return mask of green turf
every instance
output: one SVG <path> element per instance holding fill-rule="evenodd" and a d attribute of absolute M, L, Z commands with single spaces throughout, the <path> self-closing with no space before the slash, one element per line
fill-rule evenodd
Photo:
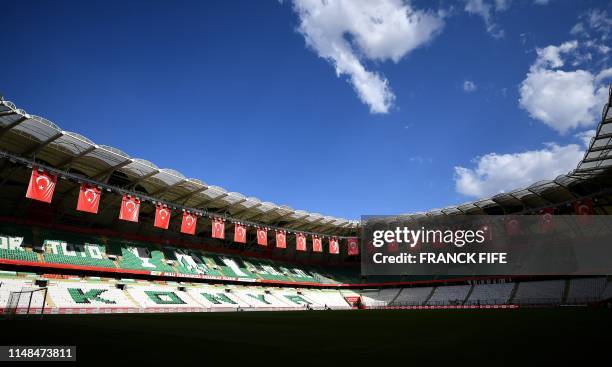
<path fill-rule="evenodd" d="M 295 362 L 321 364 L 335 360 L 347 366 L 354 362 L 381 362 L 397 361 L 408 367 L 422 361 L 480 365 L 486 360 L 497 365 L 523 365 L 529 361 L 566 362 L 587 356 L 602 357 L 610 354 L 608 346 L 612 324 L 612 311 L 603 309 L 524 309 L 520 310 L 339 311 L 211 313 L 203 314 L 58 315 L 47 316 L 42 320 L 17 320 L 0 321 L 0 345 L 35 344 L 78 345 L 77 357 L 81 361 L 107 362 L 109 366 L 124 361 L 134 361 L 134 366 L 154 365 L 143 360 L 167 361 L 181 367 L 183 361 L 200 361 L 204 367 L 207 361 L 226 359 L 230 365 L 255 359 L 262 363 L 269 360 L 289 366 Z"/>

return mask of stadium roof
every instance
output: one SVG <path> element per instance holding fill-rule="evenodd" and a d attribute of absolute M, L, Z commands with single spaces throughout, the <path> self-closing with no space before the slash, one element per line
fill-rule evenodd
<path fill-rule="evenodd" d="M 161 200 L 229 216 L 234 219 L 259 223 L 263 225 L 280 226 L 295 230 L 318 232 L 331 235 L 350 235 L 359 227 L 359 221 L 327 216 L 296 209 L 251 197 L 216 186 L 195 178 L 188 178 L 174 169 L 160 168 L 150 161 L 131 157 L 126 153 L 115 147 L 100 145 L 77 133 L 62 130 L 58 125 L 42 117 L 31 115 L 8 101 L 0 100 L 0 149 L 24 158 L 33 159 L 37 162 L 94 180 L 104 182 L 109 182 L 126 189 L 132 189 Z"/>
<path fill-rule="evenodd" d="M 186 177 L 176 170 L 160 168 L 146 160 L 132 157 L 117 148 L 97 144 L 78 133 L 63 131 L 59 126 L 44 118 L 32 115 L 18 108 L 11 102 L 0 100 L 0 149 L 25 158 L 34 159 L 53 167 L 81 175 L 85 178 L 106 182 L 111 181 L 115 185 L 142 192 L 149 196 L 188 207 L 205 209 L 210 212 L 228 215 L 238 220 L 250 221 L 272 226 L 282 226 L 289 229 L 339 235 L 353 235 L 359 227 L 358 221 L 321 215 L 267 202 L 235 192 L 229 192 L 221 187 L 208 184 L 198 179 Z M 608 190 L 612 187 L 609 176 L 612 160 L 612 88 L 609 99 L 603 110 L 602 119 L 584 157 L 575 170 L 551 180 L 536 182 L 528 187 L 463 204 L 419 213 L 405 214 L 413 217 L 460 214 L 498 214 L 528 212 L 551 206 L 561 205 L 591 194 Z"/>
<path fill-rule="evenodd" d="M 538 181 L 527 187 L 455 206 L 432 210 L 422 213 L 406 214 L 413 217 L 458 214 L 502 214 L 524 212 L 532 212 L 547 207 L 567 204 L 579 198 L 601 192 L 605 192 L 609 194 L 612 189 L 612 182 L 609 175 L 612 167 L 612 85 L 609 89 L 609 99 L 603 108 L 601 120 L 596 130 L 595 136 L 591 138 L 583 159 L 579 162 L 576 169 L 571 172 L 559 176 L 552 180 Z"/>

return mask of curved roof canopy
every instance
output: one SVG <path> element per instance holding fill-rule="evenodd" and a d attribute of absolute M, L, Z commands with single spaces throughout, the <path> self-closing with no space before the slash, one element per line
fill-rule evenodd
<path fill-rule="evenodd" d="M 263 201 L 254 197 L 249 197 L 237 192 L 231 192 L 221 187 L 208 184 L 198 179 L 186 177 L 181 173 L 173 169 L 158 167 L 153 163 L 143 159 L 131 157 L 121 150 L 111 146 L 99 145 L 77 133 L 64 131 L 57 125 L 41 117 L 31 115 L 8 101 L 0 100 L 0 149 L 22 157 L 42 162 L 52 167 L 81 174 L 91 179 L 107 182 L 114 176 L 121 175 L 122 188 L 142 190 L 148 195 L 165 201 L 227 215 L 238 220 L 248 220 L 271 226 L 281 226 L 291 229 L 320 232 L 328 234 L 347 235 L 353 233 L 360 226 L 358 221 L 332 217 L 324 217 L 318 214 L 293 209 L 287 206 Z"/>
<path fill-rule="evenodd" d="M 41 117 L 31 115 L 7 101 L 0 100 L 0 149 L 28 158 L 34 158 L 56 168 L 70 170 L 84 174 L 89 178 L 99 180 L 108 180 L 112 175 L 121 174 L 125 180 L 124 187 L 131 188 L 138 186 L 151 196 L 182 205 L 230 215 L 238 220 L 248 220 L 270 225 L 284 226 L 290 229 L 322 232 L 341 235 L 353 233 L 360 226 L 358 221 L 321 215 L 267 202 L 235 192 L 229 192 L 221 187 L 208 184 L 198 179 L 186 177 L 174 169 L 161 169 L 147 160 L 132 157 L 117 148 L 97 144 L 77 133 L 64 131 L 57 125 Z M 414 217 L 461 214 L 499 214 L 532 211 L 544 207 L 565 203 L 590 193 L 608 189 L 612 186 L 609 181 L 600 181 L 592 179 L 611 172 L 612 162 L 612 88 L 610 88 L 609 100 L 603 109 L 602 118 L 583 158 L 573 171 L 550 180 L 536 182 L 528 187 L 454 206 L 406 215 Z"/>

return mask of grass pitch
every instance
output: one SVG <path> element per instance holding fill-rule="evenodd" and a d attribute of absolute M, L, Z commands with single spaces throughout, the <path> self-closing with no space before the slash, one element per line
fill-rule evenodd
<path fill-rule="evenodd" d="M 77 361 L 103 363 L 108 366 L 128 361 L 136 366 L 158 365 L 163 362 L 180 366 L 186 361 L 191 365 L 204 366 L 210 362 L 225 361 L 229 366 L 238 363 L 285 365 L 298 364 L 322 365 L 372 362 L 414 365 L 420 362 L 481 365 L 484 361 L 498 365 L 523 365 L 535 362 L 564 365 L 572 361 L 586 362 L 585 358 L 603 358 L 610 353 L 612 325 L 612 311 L 604 309 L 520 309 L 515 310 L 395 310 L 212 313 L 198 314 L 50 315 L 42 319 L 17 319 L 0 321 L 0 345 L 77 345 Z"/>

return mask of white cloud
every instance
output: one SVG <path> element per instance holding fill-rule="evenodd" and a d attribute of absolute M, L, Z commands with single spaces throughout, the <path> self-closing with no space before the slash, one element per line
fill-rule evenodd
<path fill-rule="evenodd" d="M 534 3 L 538 5 L 547 5 L 552 1 L 550 0 L 534 0 Z"/>
<path fill-rule="evenodd" d="M 596 130 L 594 129 L 590 129 L 592 130 L 588 130 L 580 132 L 574 135 L 577 139 L 581 140 L 585 148 L 585 149 L 589 147 L 592 136 L 593 138 L 596 134 Z"/>
<path fill-rule="evenodd" d="M 566 42 L 558 46 L 551 45 L 540 49 L 536 49 L 537 57 L 536 62 L 532 68 L 543 68 L 547 67 L 558 68 L 563 66 L 564 62 L 561 58 L 561 54 L 566 54 L 570 52 L 575 50 L 578 46 L 578 41 L 572 41 Z"/>
<path fill-rule="evenodd" d="M 531 117 L 542 122 L 562 134 L 575 128 L 591 126 L 597 122 L 600 110 L 606 100 L 608 91 L 604 81 L 612 76 L 612 72 L 609 68 L 594 74 L 587 70 L 574 70 L 566 71 L 558 69 L 565 65 L 565 59 L 570 56 L 577 60 L 584 60 L 585 56 L 577 51 L 579 46 L 578 41 L 564 42 L 559 46 L 548 46 L 537 50 L 537 58 L 520 86 L 520 94 L 519 105 L 528 112 Z"/>
<path fill-rule="evenodd" d="M 468 93 L 475 91 L 477 88 L 476 84 L 474 82 L 467 80 L 463 82 L 463 90 Z"/>
<path fill-rule="evenodd" d="M 444 23 L 441 15 L 413 9 L 410 5 L 399 0 L 294 0 L 294 8 L 300 19 L 299 31 L 304 37 L 308 46 L 312 48 L 321 57 L 329 61 L 334 66 L 337 76 L 346 75 L 362 102 L 368 105 L 371 113 L 387 113 L 393 104 L 395 97 L 386 78 L 379 73 L 367 70 L 364 64 L 364 60 L 381 61 L 391 60 L 396 63 L 413 50 L 430 41 L 442 30 Z"/>
<path fill-rule="evenodd" d="M 500 12 L 506 10 L 509 6 L 509 0 L 495 0 L 494 3 L 490 3 L 485 0 L 466 0 L 466 4 L 464 10 L 470 14 L 477 15 L 483 18 L 488 33 L 495 38 L 503 38 L 505 34 L 503 29 L 493 20 L 493 12 Z"/>
<path fill-rule="evenodd" d="M 528 186 L 540 180 L 552 179 L 561 174 L 567 173 L 575 168 L 584 155 L 584 146 L 577 144 L 572 144 L 561 146 L 554 143 L 548 143 L 543 149 L 509 154 L 490 153 L 474 160 L 475 168 L 455 167 L 455 185 L 456 191 L 467 196 L 478 197 L 490 196 L 502 192 L 507 192 Z M 579 138 L 584 140 L 584 136 Z"/>

